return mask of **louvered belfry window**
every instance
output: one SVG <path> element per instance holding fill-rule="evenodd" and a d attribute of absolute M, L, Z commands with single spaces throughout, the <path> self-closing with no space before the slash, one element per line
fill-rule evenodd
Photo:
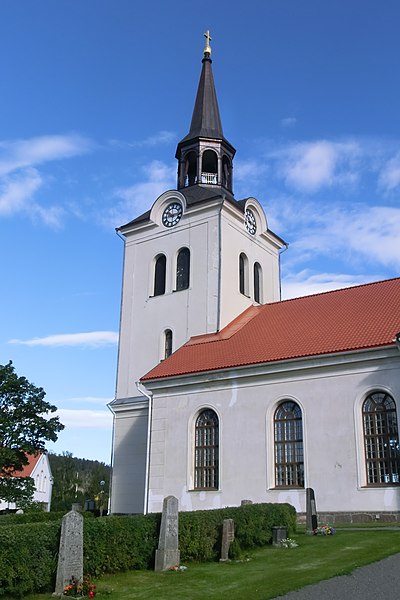
<path fill-rule="evenodd" d="M 219 423 L 217 414 L 212 409 L 205 409 L 197 416 L 195 427 L 195 474 L 194 489 L 213 490 L 218 489 L 219 481 Z"/>
<path fill-rule="evenodd" d="M 380 390 L 369 395 L 363 405 L 363 417 L 364 439 L 367 481 L 367 485 L 399 485 L 400 463 L 399 441 L 396 405 L 394 399 L 388 394 Z"/>
<path fill-rule="evenodd" d="M 294 401 L 288 400 L 279 405 L 275 413 L 274 422 L 275 456 L 275 485 L 278 487 L 304 487 L 304 467 L 302 414 L 301 409 Z"/>

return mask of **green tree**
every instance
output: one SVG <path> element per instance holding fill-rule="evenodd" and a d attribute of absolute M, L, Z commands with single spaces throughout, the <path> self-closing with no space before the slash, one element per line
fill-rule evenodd
<path fill-rule="evenodd" d="M 36 387 L 24 377 L 18 377 L 11 361 L 5 365 L 0 365 L 0 498 L 10 501 L 25 502 L 33 496 L 34 487 L 32 478 L 14 476 L 28 464 L 27 454 L 37 455 L 40 451 L 45 451 L 45 442 L 50 441 L 57 441 L 58 432 L 65 428 L 60 422 L 58 417 L 49 417 L 49 413 L 54 413 L 58 408 L 44 400 L 45 394 L 43 388 Z"/>

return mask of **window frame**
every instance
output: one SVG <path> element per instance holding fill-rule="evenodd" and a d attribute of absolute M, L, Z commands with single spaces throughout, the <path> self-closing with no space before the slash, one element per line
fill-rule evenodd
<path fill-rule="evenodd" d="M 305 485 L 304 435 L 303 420 L 303 412 L 299 404 L 293 400 L 288 398 L 281 401 L 276 408 L 273 415 L 274 464 L 274 487 L 280 489 L 304 489 Z M 291 418 L 278 418 L 279 411 L 284 411 L 288 414 L 292 414 Z M 289 427 L 284 426 L 289 423 Z M 293 460 L 287 460 L 288 457 Z M 292 482 L 289 481 L 292 476 Z"/>
<path fill-rule="evenodd" d="M 178 250 L 176 261 L 176 274 L 175 291 L 182 291 L 190 288 L 190 277 L 191 255 L 190 249 L 187 247 L 183 247 Z"/>
<path fill-rule="evenodd" d="M 258 304 L 262 304 L 262 268 L 259 262 L 256 261 L 253 266 L 253 283 L 254 301 L 258 303 Z"/>
<path fill-rule="evenodd" d="M 399 431 L 396 402 L 391 394 L 382 389 L 378 389 L 369 393 L 364 400 L 361 407 L 365 481 L 368 488 L 385 488 L 400 485 L 400 460 Z M 388 453 L 385 457 L 386 449 L 388 449 Z"/>
<path fill-rule="evenodd" d="M 154 261 L 153 284 L 153 297 L 164 295 L 166 291 L 166 281 L 167 261 L 166 254 L 160 253 L 155 257 Z"/>
<path fill-rule="evenodd" d="M 239 290 L 240 294 L 245 295 L 243 296 L 249 297 L 249 268 L 248 266 L 249 262 L 247 256 L 244 252 L 240 252 L 239 257 Z"/>
<path fill-rule="evenodd" d="M 219 457 L 219 433 L 220 431 L 219 418 L 215 410 L 209 407 L 200 410 L 197 415 L 194 424 L 194 452 L 193 469 L 194 467 L 193 488 L 194 491 L 219 491 L 220 472 Z M 205 417 L 213 421 L 211 424 L 198 424 Z"/>

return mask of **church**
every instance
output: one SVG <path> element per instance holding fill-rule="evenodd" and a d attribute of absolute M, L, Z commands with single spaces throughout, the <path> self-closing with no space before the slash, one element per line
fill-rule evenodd
<path fill-rule="evenodd" d="M 235 200 L 233 182 L 235 147 L 224 137 L 213 77 L 210 38 L 207 31 L 201 73 L 189 132 L 177 145 L 177 189 L 165 191 L 147 211 L 116 230 L 125 242 L 116 397 L 109 405 L 114 415 L 111 513 L 120 514 L 159 512 L 165 496 L 176 495 L 181 510 L 198 510 L 240 505 L 242 500 L 257 502 L 290 502 L 300 514 L 305 512 L 306 488 L 314 488 L 318 512 L 337 515 L 347 513 L 384 518 L 400 515 L 400 453 L 397 409 L 400 405 L 400 278 L 283 301 L 280 296 L 280 256 L 288 244 L 270 229 L 261 203 L 253 197 Z"/>

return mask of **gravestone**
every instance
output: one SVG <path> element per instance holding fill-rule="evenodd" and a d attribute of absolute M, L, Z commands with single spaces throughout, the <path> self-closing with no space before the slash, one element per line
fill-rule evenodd
<path fill-rule="evenodd" d="M 318 527 L 318 523 L 315 498 L 314 490 L 311 488 L 306 488 L 306 533 L 310 534 Z"/>
<path fill-rule="evenodd" d="M 221 555 L 220 562 L 229 561 L 229 548 L 231 544 L 234 540 L 234 519 L 224 519 L 223 522 L 222 543 L 221 546 Z"/>
<path fill-rule="evenodd" d="M 273 526 L 272 529 L 272 545 L 275 547 L 281 547 L 281 542 L 282 540 L 287 538 L 288 536 L 288 530 L 286 526 Z"/>
<path fill-rule="evenodd" d="M 248 499 L 245 499 L 241 500 L 241 506 L 244 506 L 253 504 L 254 503 L 250 500 Z"/>
<path fill-rule="evenodd" d="M 173 496 L 169 496 L 164 499 L 158 549 L 156 550 L 155 565 L 155 571 L 164 571 L 174 566 L 178 566 L 180 561 L 180 553 L 178 547 L 178 499 Z"/>
<path fill-rule="evenodd" d="M 83 516 L 75 510 L 72 510 L 63 517 L 62 522 L 57 571 L 55 591 L 53 595 L 58 595 L 62 596 L 65 586 L 69 584 L 72 577 L 76 580 L 82 580 L 83 576 Z"/>

